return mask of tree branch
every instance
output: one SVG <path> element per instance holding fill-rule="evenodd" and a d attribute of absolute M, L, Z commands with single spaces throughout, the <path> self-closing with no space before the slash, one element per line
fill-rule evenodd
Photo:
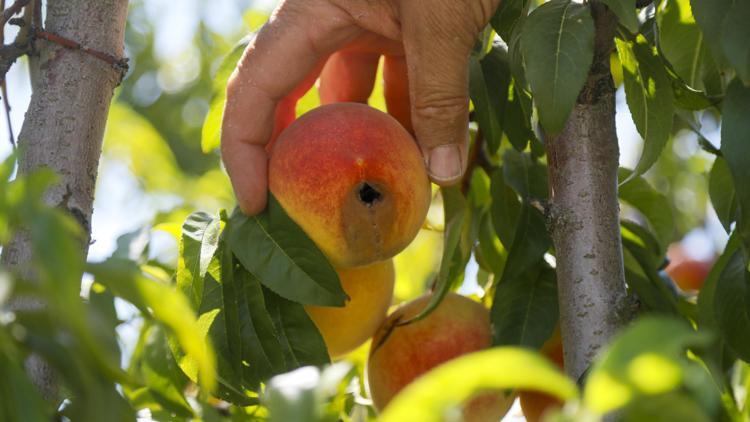
<path fill-rule="evenodd" d="M 82 52 L 63 48 L 56 44 L 40 43 L 38 53 L 36 70 L 31 72 L 33 93 L 18 140 L 24 147 L 19 158 L 19 174 L 28 175 L 44 167 L 57 173 L 59 181 L 44 194 L 44 202 L 67 212 L 81 224 L 87 236 L 79 246 L 84 254 L 88 250 L 95 184 L 105 125 L 114 90 L 122 75 L 102 61 Z M 127 0 L 47 0 L 46 30 L 70 40 L 75 39 L 92 50 L 112 52 L 121 56 L 124 48 L 124 31 L 127 14 Z M 2 251 L 2 266 L 29 275 L 28 280 L 34 280 L 31 270 L 32 250 L 29 238 L 20 233 Z M 36 355 L 26 362 L 26 368 L 45 397 L 53 401 L 58 392 L 54 374 L 48 365 Z M 27 15 L 34 29 L 41 29 L 35 23 L 39 17 Z M 23 303 L 11 304 L 22 307 Z M 35 8 L 41 4 L 36 0 Z"/>
<path fill-rule="evenodd" d="M 0 84 L 0 89 L 2 93 L 4 109 L 5 109 L 5 115 L 7 123 L 7 127 L 9 135 L 9 140 L 12 146 L 15 150 L 16 146 L 15 139 L 13 130 L 12 125 L 11 116 L 10 112 L 11 108 L 8 98 L 7 89 L 7 85 L 4 79 Z"/>
<path fill-rule="evenodd" d="M 13 131 L 11 118 L 10 111 L 10 105 L 7 94 L 7 85 L 4 79 L 4 74 L 1 82 L 0 80 L 0 88 L 4 106 L 7 125 L 9 135 L 9 139 L 11 146 L 15 149 L 16 145 Z M 0 45 L 4 45 L 5 41 L 4 35 L 4 31 L 0 30 L 0 41 Z M 0 0 L 0 9 L 5 10 L 5 0 Z M 0 29 L 3 27 L 0 25 Z"/>
<path fill-rule="evenodd" d="M 575 379 L 581 377 L 599 351 L 625 322 L 626 293 L 622 250 L 619 225 L 619 207 L 617 193 L 617 176 L 619 152 L 615 126 L 614 84 L 611 75 L 609 64 L 617 22 L 615 16 L 601 3 L 593 1 L 590 5 L 596 28 L 594 59 L 585 85 L 562 133 L 546 140 L 552 196 L 550 208 L 550 228 L 556 251 L 561 328 L 566 372 Z"/>
<path fill-rule="evenodd" d="M 0 17 L 0 27 L 4 27 L 4 26 L 8 21 L 12 17 L 16 14 L 20 12 L 31 0 L 17 0 L 16 2 L 2 12 L 2 17 Z"/>

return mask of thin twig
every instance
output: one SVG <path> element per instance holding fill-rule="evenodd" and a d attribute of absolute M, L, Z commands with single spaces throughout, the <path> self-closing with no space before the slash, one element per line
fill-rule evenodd
<path fill-rule="evenodd" d="M 86 47 L 75 41 L 54 33 L 43 30 L 39 30 L 34 33 L 35 38 L 42 39 L 59 45 L 65 48 L 82 51 L 83 52 L 109 64 L 124 77 L 129 67 L 127 58 L 119 58 L 111 54 Z"/>
<path fill-rule="evenodd" d="M 7 90 L 7 86 L 4 76 L 0 85 L 0 86 L 5 112 L 10 142 L 14 150 L 16 146 L 12 125 L 10 111 L 10 104 L 8 98 Z M 0 25 L 0 45 L 4 45 L 4 27 Z M 5 0 L 0 0 L 0 10 L 3 10 L 5 13 Z"/>
<path fill-rule="evenodd" d="M 3 27 L 7 21 L 17 13 L 24 7 L 28 4 L 30 0 L 18 0 L 7 9 L 4 9 L 4 1 L 3 4 L 3 9 L 2 16 L 0 22 L 0 27 Z"/>
<path fill-rule="evenodd" d="M 0 88 L 2 91 L 3 102 L 4 106 L 9 136 L 10 143 L 15 150 L 16 144 L 13 131 L 10 112 L 11 108 L 8 98 L 7 89 L 7 85 L 5 80 L 3 80 Z"/>
<path fill-rule="evenodd" d="M 5 45 L 0 45 L 0 82 L 5 81 L 5 76 L 12 65 L 17 59 L 28 52 L 28 46 L 21 46 L 14 42 L 13 44 Z"/>

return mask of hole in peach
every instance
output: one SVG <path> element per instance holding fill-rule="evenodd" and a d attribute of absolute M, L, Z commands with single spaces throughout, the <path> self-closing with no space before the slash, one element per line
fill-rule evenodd
<path fill-rule="evenodd" d="M 377 202 L 381 200 L 383 195 L 376 189 L 368 183 L 363 183 L 358 192 L 358 197 L 361 202 L 368 206 L 372 206 Z"/>

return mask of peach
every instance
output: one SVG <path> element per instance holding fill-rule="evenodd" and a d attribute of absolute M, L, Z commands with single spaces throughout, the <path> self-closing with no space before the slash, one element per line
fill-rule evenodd
<path fill-rule="evenodd" d="M 367 369 L 368 383 L 372 400 L 377 410 L 382 410 L 400 390 L 424 373 L 437 366 L 461 355 L 490 347 L 492 338 L 489 313 L 484 306 L 467 298 L 454 293 L 448 293 L 439 306 L 423 319 L 402 326 L 396 325 L 418 314 L 429 303 L 430 295 L 423 296 L 400 307 L 392 313 L 378 330 L 373 339 Z M 496 421 L 501 419 L 513 404 L 514 396 L 505 392 L 480 392 L 464 406 L 463 413 L 464 421 Z"/>
<path fill-rule="evenodd" d="M 712 263 L 704 261 L 692 260 L 687 260 L 677 263 L 670 263 L 665 270 L 669 276 L 682 290 L 689 291 L 696 291 L 701 289 L 712 267 Z"/>
<path fill-rule="evenodd" d="M 684 291 L 697 291 L 701 289 L 712 268 L 714 261 L 713 259 L 696 259 L 691 256 L 682 244 L 677 242 L 670 245 L 667 252 L 667 257 L 670 261 L 665 270 L 666 274 Z"/>
<path fill-rule="evenodd" d="M 541 421 L 544 414 L 551 409 L 562 407 L 562 402 L 551 396 L 542 393 L 530 391 L 520 391 L 519 398 L 521 408 L 525 417 L 528 422 L 536 422 Z M 546 341 L 542 347 L 541 353 L 557 365 L 560 369 L 564 369 L 563 347 L 559 327 L 558 327 L 551 338 Z"/>
<path fill-rule="evenodd" d="M 343 288 L 350 298 L 344 307 L 305 306 L 306 311 L 316 325 L 324 339 L 331 357 L 339 357 L 353 350 L 369 339 L 384 320 L 393 297 L 395 275 L 393 261 L 389 260 L 362 267 L 337 269 Z"/>
<path fill-rule="evenodd" d="M 323 251 L 334 266 L 338 268 L 360 266 L 391 258 L 409 244 L 423 224 L 430 202 L 430 186 L 425 166 L 420 151 L 411 135 L 392 117 L 365 105 L 352 103 L 338 103 L 319 107 L 302 116 L 281 133 L 271 151 L 269 166 L 269 188 L 289 215 Z"/>

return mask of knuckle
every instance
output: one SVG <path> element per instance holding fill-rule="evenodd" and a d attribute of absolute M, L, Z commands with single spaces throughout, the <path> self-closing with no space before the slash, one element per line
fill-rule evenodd
<path fill-rule="evenodd" d="M 457 119 L 463 119 L 468 114 L 469 104 L 469 99 L 467 95 L 453 95 L 442 93 L 437 93 L 422 96 L 415 101 L 414 108 L 414 114 L 417 119 L 429 121 L 453 121 Z"/>

